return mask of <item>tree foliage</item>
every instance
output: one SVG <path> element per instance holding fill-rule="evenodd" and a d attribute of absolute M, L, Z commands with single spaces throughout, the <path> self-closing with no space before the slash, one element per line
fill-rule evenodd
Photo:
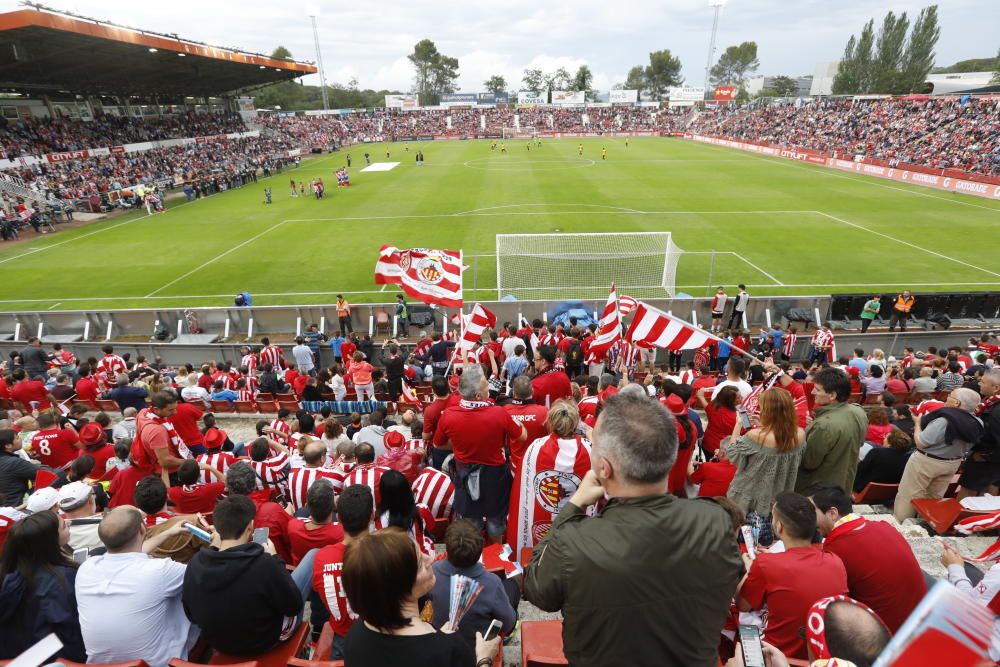
<path fill-rule="evenodd" d="M 787 76 L 782 75 L 774 78 L 767 90 L 773 91 L 775 97 L 787 97 L 794 96 L 798 89 L 798 85 L 797 81 Z"/>
<path fill-rule="evenodd" d="M 718 63 L 710 69 L 710 82 L 716 85 L 724 84 L 742 87 L 748 74 L 757 70 L 760 64 L 757 55 L 757 44 L 752 41 L 747 41 L 738 45 L 728 47 L 719 59 Z"/>
<path fill-rule="evenodd" d="M 959 61 L 949 66 L 943 67 L 936 67 L 931 70 L 935 73 L 962 73 L 992 71 L 1000 64 L 1000 55 L 994 57 L 970 59 Z"/>
<path fill-rule="evenodd" d="M 631 68 L 628 73 L 626 80 L 623 85 L 624 89 L 639 91 L 640 96 L 646 88 L 646 84 L 645 67 L 638 65 Z"/>
<path fill-rule="evenodd" d="M 282 45 L 280 45 L 275 48 L 270 57 L 276 60 L 292 60 L 293 58 L 291 52 L 287 48 Z"/>
<path fill-rule="evenodd" d="M 682 68 L 680 59 L 672 55 L 669 48 L 649 53 L 649 64 L 644 71 L 644 79 L 646 91 L 654 99 L 659 100 L 665 97 L 669 87 L 677 86 L 684 82 L 680 73 Z"/>
<path fill-rule="evenodd" d="M 587 65 L 583 64 L 578 69 L 573 78 L 571 89 L 575 91 L 581 91 L 585 92 L 587 101 L 596 101 L 596 91 L 593 90 L 593 73 Z"/>
<path fill-rule="evenodd" d="M 546 87 L 550 90 L 569 90 L 572 84 L 572 79 L 568 71 L 564 67 L 560 67 L 553 72 L 544 75 L 543 80 Z"/>
<path fill-rule="evenodd" d="M 507 83 L 505 79 L 502 75 L 493 75 L 483 83 L 483 89 L 495 95 L 505 92 L 507 89 Z"/>
<path fill-rule="evenodd" d="M 998 54 L 995 60 L 994 72 L 992 79 L 991 78 L 992 83 L 996 83 L 1000 84 L 1000 50 L 998 50 Z"/>
<path fill-rule="evenodd" d="M 525 69 L 522 78 L 522 90 L 529 91 L 537 95 L 541 93 L 545 88 L 545 76 L 541 69 Z"/>
<path fill-rule="evenodd" d="M 443 54 L 439 51 L 433 41 L 429 39 L 423 39 L 414 46 L 414 52 L 407 56 L 414 68 L 414 91 L 423 96 L 423 103 L 436 104 L 441 94 L 455 92 L 459 64 L 457 59 Z"/>
<path fill-rule="evenodd" d="M 832 87 L 833 94 L 879 93 L 884 94 L 899 94 L 920 90 L 934 63 L 936 44 L 940 34 L 937 6 L 931 5 L 922 10 L 913 24 L 907 40 L 907 34 L 910 24 L 905 12 L 899 15 L 891 11 L 886 14 L 876 37 L 873 19 L 866 23 L 859 37 L 851 36 L 848 42 Z"/>

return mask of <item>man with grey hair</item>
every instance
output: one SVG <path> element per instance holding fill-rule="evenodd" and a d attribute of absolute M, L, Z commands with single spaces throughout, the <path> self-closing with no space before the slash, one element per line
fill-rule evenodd
<path fill-rule="evenodd" d="M 984 432 L 983 421 L 975 415 L 980 402 L 980 395 L 971 389 L 959 388 L 951 391 L 943 407 L 926 414 L 914 424 L 914 442 L 916 450 L 907 461 L 894 504 L 894 515 L 899 522 L 916 514 L 910 501 L 915 498 L 942 498 L 952 478 L 973 446 L 979 442 Z"/>
<path fill-rule="evenodd" d="M 107 554 L 90 558 L 77 571 L 75 589 L 81 631 L 90 663 L 105 663 L 144 660 L 152 667 L 165 667 L 172 658 L 186 659 L 198 636 L 198 629 L 185 617 L 181 597 L 186 566 L 167 558 L 153 558 L 148 555 L 168 540 L 187 533 L 180 522 L 146 541 L 147 526 L 140 511 L 131 505 L 113 508 L 102 519 L 98 530 L 101 540 L 107 547 Z"/>
<path fill-rule="evenodd" d="M 459 392 L 462 398 L 458 406 L 445 409 L 439 420 L 433 439 L 434 447 L 451 449 L 454 455 L 456 488 L 454 502 L 457 517 L 470 519 L 481 529 L 485 523 L 487 533 L 492 541 L 501 542 L 505 533 L 510 489 L 512 478 L 505 456 L 505 446 L 513 448 L 528 438 L 525 430 L 503 407 L 497 406 L 489 400 L 488 383 L 479 366 L 473 366 L 464 371 L 459 383 Z"/>
<path fill-rule="evenodd" d="M 710 500 L 681 500 L 667 493 L 667 476 L 677 457 L 677 434 L 673 417 L 661 404 L 640 393 L 620 392 L 606 399 L 592 436 L 591 469 L 556 518 L 548 534 L 535 549 L 524 579 L 525 598 L 545 611 L 563 611 L 564 652 L 570 663 L 577 667 L 662 664 L 710 667 L 717 663 L 715 648 L 740 576 L 740 561 L 735 532 L 727 512 Z M 604 498 L 610 499 L 595 518 L 586 516 L 586 508 Z"/>
<path fill-rule="evenodd" d="M 133 408 L 137 411 L 145 408 L 148 395 L 147 390 L 141 387 L 134 386 L 130 384 L 129 376 L 124 374 L 120 374 L 116 376 L 116 387 L 103 396 L 104 399 L 115 401 L 122 412 L 129 407 Z"/>
<path fill-rule="evenodd" d="M 984 431 L 979 441 L 972 449 L 970 455 L 966 460 L 963 472 L 959 481 L 958 500 L 974 495 L 979 495 L 992 487 L 1000 486 L 1000 369 L 992 369 L 983 373 L 979 380 L 979 392 L 983 401 L 976 408 L 975 415 L 983 421 Z M 996 489 L 991 491 L 996 496 Z"/>
<path fill-rule="evenodd" d="M 136 429 L 136 417 L 138 413 L 137 409 L 133 407 L 127 407 L 122 412 L 123 418 L 113 427 L 112 434 L 113 441 L 117 442 L 118 440 L 125 439 L 134 440 Z"/>

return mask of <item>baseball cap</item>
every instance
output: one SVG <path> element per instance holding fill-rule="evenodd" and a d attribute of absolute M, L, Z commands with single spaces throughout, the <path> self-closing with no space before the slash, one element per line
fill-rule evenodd
<path fill-rule="evenodd" d="M 71 482 L 60 489 L 58 495 L 58 501 L 59 509 L 63 511 L 71 511 L 77 509 L 85 504 L 93 492 L 91 486 L 83 482 Z"/>
<path fill-rule="evenodd" d="M 81 428 L 79 435 L 80 442 L 83 446 L 87 447 L 103 443 L 105 439 L 104 431 L 100 425 L 95 422 L 89 422 Z"/>
<path fill-rule="evenodd" d="M 30 495 L 25 509 L 30 513 L 35 513 L 50 510 L 57 502 L 59 498 L 59 490 L 49 487 L 45 487 L 37 490 Z"/>
<path fill-rule="evenodd" d="M 860 375 L 860 370 L 858 367 L 854 366 L 849 366 L 845 368 L 847 369 L 846 370 L 849 375 L 858 376 Z"/>

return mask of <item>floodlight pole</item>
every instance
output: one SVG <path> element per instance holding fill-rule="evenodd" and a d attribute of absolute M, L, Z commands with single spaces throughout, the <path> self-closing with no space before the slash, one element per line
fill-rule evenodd
<path fill-rule="evenodd" d="M 710 72 L 714 55 L 717 32 L 721 8 L 725 5 L 726 0 L 710 0 L 710 4 L 714 9 L 714 16 L 705 71 L 704 87 L 707 94 L 709 84 Z"/>
<path fill-rule="evenodd" d="M 328 95 L 326 87 L 323 63 L 321 52 L 316 19 L 316 15 L 310 15 L 314 36 L 317 62 L 321 81 L 321 90 L 323 109 L 328 111 L 329 107 Z"/>

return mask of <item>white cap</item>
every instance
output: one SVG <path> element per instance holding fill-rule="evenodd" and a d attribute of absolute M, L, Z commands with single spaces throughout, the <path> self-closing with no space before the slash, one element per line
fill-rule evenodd
<path fill-rule="evenodd" d="M 67 484 L 60 489 L 58 496 L 58 500 L 59 508 L 64 511 L 71 511 L 79 508 L 88 500 L 93 492 L 91 486 L 83 482 L 78 481 Z"/>
<path fill-rule="evenodd" d="M 59 499 L 59 490 L 49 487 L 45 487 L 37 490 L 30 495 L 26 506 L 26 510 L 31 513 L 36 513 L 52 509 Z"/>

